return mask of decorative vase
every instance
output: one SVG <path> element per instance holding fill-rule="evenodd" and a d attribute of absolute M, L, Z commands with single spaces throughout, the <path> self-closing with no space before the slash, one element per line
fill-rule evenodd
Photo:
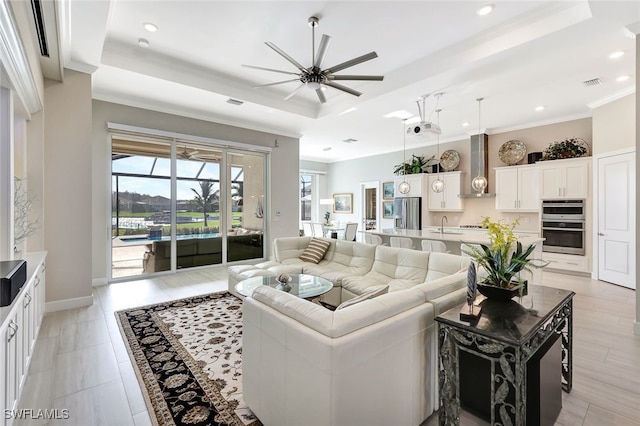
<path fill-rule="evenodd" d="M 523 281 L 522 283 L 516 282 L 512 282 L 512 286 L 508 288 L 499 287 L 484 283 L 478 283 L 478 291 L 488 299 L 499 301 L 510 301 L 513 297 L 521 295 L 523 296 L 527 294 L 527 281 Z M 522 287 L 522 293 L 520 292 Z"/>

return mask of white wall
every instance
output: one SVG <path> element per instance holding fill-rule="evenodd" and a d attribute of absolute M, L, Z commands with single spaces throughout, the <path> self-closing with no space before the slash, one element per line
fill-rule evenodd
<path fill-rule="evenodd" d="M 53 302 L 68 301 L 73 305 L 90 303 L 92 295 L 91 268 L 92 260 L 92 239 L 91 234 L 92 222 L 91 203 L 92 197 L 91 172 L 91 116 L 92 112 L 91 93 L 91 76 L 66 69 L 65 84 L 45 79 L 44 159 L 44 190 L 46 194 L 44 224 L 45 247 L 48 252 L 46 297 L 47 303 Z M 72 305 L 58 305 L 58 307 L 69 307 Z"/>
<path fill-rule="evenodd" d="M 269 168 L 271 172 L 270 189 L 270 198 L 264 207 L 269 214 L 266 224 L 269 232 L 264 241 L 271 241 L 276 237 L 298 235 L 299 143 L 297 139 L 225 125 L 101 101 L 93 101 L 93 133 L 90 139 L 93 146 L 93 155 L 91 160 L 92 194 L 91 198 L 93 250 L 92 276 L 97 283 L 107 278 L 106 260 L 110 242 L 108 238 L 110 219 L 107 215 L 109 211 L 110 196 L 107 191 L 110 177 L 110 153 L 108 147 L 107 122 L 111 122 L 159 130 L 269 147 L 273 147 Z M 274 147 L 277 138 L 279 147 Z M 276 216 L 276 211 L 280 211 L 280 216 Z"/>
<path fill-rule="evenodd" d="M 597 108 L 593 109 L 593 125 L 594 155 L 598 155 L 606 152 L 611 152 L 626 148 L 635 147 L 636 134 L 635 123 L 635 94 L 631 94 L 612 102 L 606 104 Z"/>

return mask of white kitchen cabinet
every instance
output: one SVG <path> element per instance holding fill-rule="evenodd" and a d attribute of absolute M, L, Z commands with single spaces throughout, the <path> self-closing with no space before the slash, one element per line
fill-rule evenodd
<path fill-rule="evenodd" d="M 462 187 L 462 180 L 463 172 L 457 171 L 437 174 L 429 174 L 427 180 L 425 191 L 427 199 L 427 208 L 431 211 L 463 211 L 463 200 L 460 196 Z M 432 190 L 432 184 L 439 176 L 444 182 L 444 189 L 442 193 L 437 193 Z"/>
<path fill-rule="evenodd" d="M 546 269 L 554 269 L 566 271 L 590 273 L 590 259 L 588 256 L 567 254 L 546 252 L 542 252 L 542 258 L 544 261 L 549 262 Z"/>
<path fill-rule="evenodd" d="M 0 374 L 0 419 L 0 426 L 9 426 L 14 423 L 8 411 L 16 409 L 27 374 L 44 311 L 45 284 L 44 279 L 44 263 L 46 252 L 27 254 L 27 280 L 11 305 L 0 308 Z"/>
<path fill-rule="evenodd" d="M 546 199 L 586 199 L 589 195 L 589 165 L 591 158 L 583 158 L 560 160 L 554 160 L 541 163 L 540 170 L 541 198 Z"/>
<path fill-rule="evenodd" d="M 421 197 L 423 194 L 423 188 L 426 174 L 410 174 L 412 175 L 399 176 L 394 178 L 394 195 L 396 198 L 411 197 Z M 405 180 L 410 186 L 410 190 L 407 194 L 402 194 L 399 190 L 398 186 Z"/>
<path fill-rule="evenodd" d="M 496 178 L 496 210 L 507 211 L 519 211 L 538 212 L 540 207 L 539 172 L 539 167 L 536 165 L 517 166 L 495 168 Z"/>

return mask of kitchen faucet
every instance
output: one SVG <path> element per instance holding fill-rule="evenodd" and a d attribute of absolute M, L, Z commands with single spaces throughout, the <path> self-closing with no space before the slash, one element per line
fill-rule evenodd
<path fill-rule="evenodd" d="M 448 219 L 446 215 L 443 215 L 441 219 L 441 225 L 440 229 L 441 235 L 444 231 L 444 222 L 446 221 L 448 225 Z"/>

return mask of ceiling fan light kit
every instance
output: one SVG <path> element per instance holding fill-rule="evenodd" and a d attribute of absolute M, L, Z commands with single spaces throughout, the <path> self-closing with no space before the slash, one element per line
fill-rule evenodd
<path fill-rule="evenodd" d="M 290 75 L 298 77 L 292 79 L 254 86 L 255 89 L 300 81 L 300 85 L 283 100 L 288 100 L 305 88 L 314 90 L 320 102 L 325 104 L 326 98 L 323 92 L 328 87 L 359 97 L 362 93 L 334 81 L 382 81 L 384 76 L 360 75 L 335 75 L 334 73 L 378 57 L 375 51 L 360 56 L 323 70 L 322 65 L 326 55 L 331 38 L 328 34 L 322 36 L 317 53 L 315 49 L 315 29 L 319 24 L 319 19 L 313 16 L 308 19 L 308 23 L 312 30 L 312 51 L 311 66 L 306 68 L 273 43 L 265 41 L 265 44 L 297 68 L 298 72 L 293 72 L 249 65 L 242 65 L 249 68 Z"/>

